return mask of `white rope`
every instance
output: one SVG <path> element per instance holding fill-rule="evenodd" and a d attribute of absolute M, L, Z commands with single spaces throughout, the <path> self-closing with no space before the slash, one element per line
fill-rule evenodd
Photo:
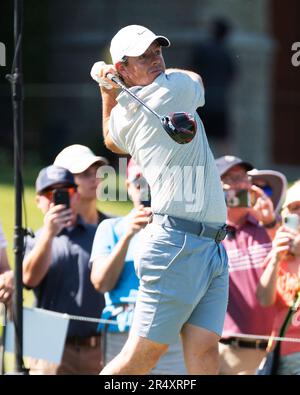
<path fill-rule="evenodd" d="M 47 310 L 38 308 L 32 308 L 24 307 L 24 309 L 31 310 L 35 310 L 41 313 L 46 314 L 65 319 L 69 320 L 73 320 L 89 322 L 107 324 L 118 325 L 118 322 L 114 320 L 101 319 L 89 317 L 70 315 L 66 313 L 61 313 Z M 300 338 L 280 337 L 269 336 L 259 335 L 248 334 L 236 333 L 226 333 L 226 337 L 244 338 L 256 340 L 267 340 L 267 341 L 271 338 L 272 340 L 281 341 L 300 343 Z"/>
<path fill-rule="evenodd" d="M 229 337 L 242 338 L 240 339 L 244 338 L 256 340 L 267 340 L 267 342 L 270 338 L 273 340 L 280 341 L 295 342 L 300 343 L 300 338 L 279 337 L 273 336 L 255 335 L 251 334 L 231 333 L 226 333 L 226 338 Z"/>

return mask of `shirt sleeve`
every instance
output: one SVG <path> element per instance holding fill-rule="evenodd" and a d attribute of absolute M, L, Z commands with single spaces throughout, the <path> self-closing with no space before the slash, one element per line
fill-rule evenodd
<path fill-rule="evenodd" d="M 121 132 L 121 128 L 122 122 L 120 112 L 121 111 L 118 105 L 116 105 L 112 110 L 110 115 L 109 128 L 109 134 L 114 144 L 125 153 L 129 152 L 128 151 L 125 145 L 125 141 L 122 138 Z"/>
<path fill-rule="evenodd" d="M 167 75 L 167 79 L 169 79 L 173 86 L 173 91 L 177 92 L 179 98 L 183 95 L 185 103 L 194 111 L 199 107 L 204 105 L 205 101 L 204 94 L 204 89 L 203 84 L 196 80 L 195 80 L 189 75 L 183 71 L 176 72 L 171 72 Z"/>
<path fill-rule="evenodd" d="M 94 238 L 91 255 L 90 260 L 90 265 L 98 256 L 105 256 L 109 255 L 112 251 L 115 245 L 116 241 L 114 230 L 114 220 L 108 219 L 101 222 L 98 227 Z"/>
<path fill-rule="evenodd" d="M 1 223 L 0 224 L 0 248 L 3 249 L 1 248 L 6 248 L 7 246 L 7 242 L 4 235 Z"/>

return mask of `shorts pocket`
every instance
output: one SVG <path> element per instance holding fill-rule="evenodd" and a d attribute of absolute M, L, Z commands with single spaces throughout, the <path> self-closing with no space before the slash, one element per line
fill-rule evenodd
<path fill-rule="evenodd" d="M 141 246 L 141 251 L 138 257 L 138 261 L 136 263 L 138 277 L 141 281 L 149 283 L 156 283 L 160 281 L 171 264 L 180 254 L 183 251 L 185 243 L 185 235 L 183 232 L 178 239 L 177 235 L 174 240 L 168 233 L 162 232 L 154 236 L 152 240 L 148 238 L 144 240 Z"/>

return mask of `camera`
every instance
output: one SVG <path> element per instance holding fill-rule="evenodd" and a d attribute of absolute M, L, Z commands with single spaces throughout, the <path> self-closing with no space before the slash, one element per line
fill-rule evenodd
<path fill-rule="evenodd" d="M 56 205 L 63 204 L 67 207 L 65 208 L 70 208 L 70 199 L 69 195 L 68 190 L 64 189 L 55 189 L 53 192 L 53 203 Z"/>
<path fill-rule="evenodd" d="M 284 217 L 283 221 L 285 226 L 286 226 L 296 231 L 300 230 L 299 229 L 300 224 L 299 217 L 297 214 L 288 214 L 288 215 Z"/>
<path fill-rule="evenodd" d="M 226 191 L 225 192 L 225 198 L 227 206 L 235 208 L 236 207 L 251 207 L 251 197 L 249 192 L 247 189 L 235 190 L 231 189 Z"/>

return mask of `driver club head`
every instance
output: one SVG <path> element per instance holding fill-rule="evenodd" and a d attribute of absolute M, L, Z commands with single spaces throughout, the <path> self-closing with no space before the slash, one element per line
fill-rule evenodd
<path fill-rule="evenodd" d="M 173 140 L 180 144 L 186 144 L 190 142 L 194 137 L 196 133 L 197 129 L 197 125 L 194 119 L 191 114 L 184 112 L 177 112 L 170 114 L 161 118 L 161 122 L 164 129 Z"/>

